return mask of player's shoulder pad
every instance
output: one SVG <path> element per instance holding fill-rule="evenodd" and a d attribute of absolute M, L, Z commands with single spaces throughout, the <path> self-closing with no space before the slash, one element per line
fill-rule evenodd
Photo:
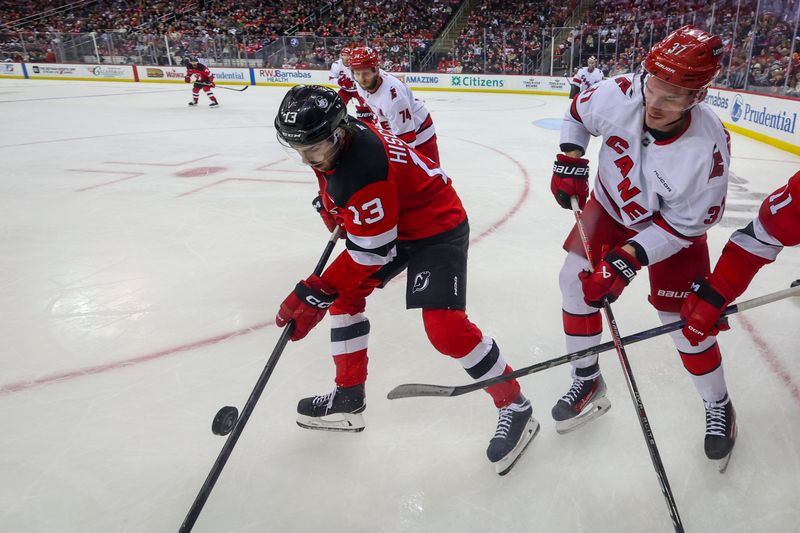
<path fill-rule="evenodd" d="M 355 119 L 350 119 L 356 130 L 353 134 L 349 145 L 341 156 L 334 172 L 327 177 L 326 191 L 337 206 L 344 207 L 352 196 L 357 192 L 370 184 L 388 180 L 388 160 L 385 147 L 378 135 L 368 126 Z"/>

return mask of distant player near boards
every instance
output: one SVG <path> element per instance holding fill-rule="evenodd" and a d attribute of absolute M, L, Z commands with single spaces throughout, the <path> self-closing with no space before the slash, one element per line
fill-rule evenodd
<path fill-rule="evenodd" d="M 192 82 L 192 77 L 194 77 L 194 84 L 192 90 L 193 99 L 189 102 L 188 106 L 196 106 L 198 103 L 200 89 L 204 91 L 211 101 L 208 107 L 217 108 L 219 104 L 212 90 L 215 86 L 214 80 L 214 76 L 206 65 L 199 62 L 198 57 L 191 56 L 184 61 L 184 65 L 187 69 L 184 81 L 188 83 Z"/>
<path fill-rule="evenodd" d="M 357 92 L 371 110 L 379 127 L 390 132 L 438 164 L 440 163 L 436 134 L 431 116 L 423 102 L 416 99 L 408 86 L 397 78 L 379 68 L 379 58 L 377 52 L 370 47 L 354 48 L 350 57 L 350 68 L 357 83 Z"/>
<path fill-rule="evenodd" d="M 329 83 L 335 84 L 339 87 L 338 94 L 346 106 L 352 99 L 355 103 L 356 118 L 370 122 L 374 122 L 375 118 L 369 107 L 358 93 L 350 66 L 351 47 L 345 45 L 340 52 L 340 58 L 332 64 L 329 74 Z"/>
<path fill-rule="evenodd" d="M 591 56 L 587 61 L 587 66 L 579 69 L 576 73 L 571 82 L 570 97 L 572 99 L 581 92 L 586 90 L 595 85 L 604 79 L 604 75 L 602 70 L 596 67 L 596 60 L 594 56 Z"/>

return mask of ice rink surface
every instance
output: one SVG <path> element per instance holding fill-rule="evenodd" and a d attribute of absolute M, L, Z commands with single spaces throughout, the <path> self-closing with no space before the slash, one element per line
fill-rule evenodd
<path fill-rule="evenodd" d="M 310 204 L 317 191 L 313 173 L 289 161 L 275 139 L 272 120 L 286 88 L 251 87 L 244 93 L 216 89 L 222 108 L 189 108 L 190 88 L 179 85 L 0 80 L 0 480 L 0 531 L 11 533 L 70 532 L 176 532 L 223 444 L 210 430 L 212 417 L 223 404 L 242 407 L 279 335 L 273 318 L 280 300 L 313 268 L 326 242 L 325 229 Z M 194 530 L 198 532 L 670 532 L 672 527 L 615 353 L 600 357 L 613 409 L 574 434 L 556 435 L 549 408 L 570 385 L 567 365 L 528 376 L 520 381 L 543 428 L 510 475 L 498 477 L 484 454 L 497 422 L 494 407 L 483 391 L 454 398 L 386 399 L 386 393 L 399 383 L 422 382 L 452 385 L 471 382 L 458 364 L 434 351 L 425 337 L 419 312 L 404 309 L 404 282 L 394 282 L 371 297 L 367 310 L 372 324 L 365 432 L 354 434 L 307 431 L 295 426 L 297 400 L 333 388 L 326 320 L 302 342 L 289 344 Z M 557 274 L 564 256 L 560 246 L 574 219 L 556 206 L 548 187 L 559 131 L 542 127 L 561 117 L 568 101 L 563 97 L 417 92 L 427 102 L 437 128 L 442 161 L 470 215 L 472 229 L 468 305 L 470 317 L 497 340 L 511 366 L 521 367 L 564 354 Z M 630 345 L 628 353 L 687 532 L 798 532 L 800 523 L 800 303 L 785 300 L 731 319 L 733 330 L 721 336 L 726 372 L 741 428 L 731 464 L 724 476 L 703 456 L 703 406 L 668 337 Z M 725 219 L 708 233 L 714 262 L 731 232 L 751 219 L 762 199 L 800 168 L 800 158 L 734 134 L 731 184 Z M 646 299 L 646 277 L 639 277 L 613 306 L 623 336 L 659 324 Z M 800 249 L 788 249 L 757 277 L 744 299 L 787 287 L 800 276 Z M 594 170 L 599 142 L 594 140 L 589 152 Z"/>

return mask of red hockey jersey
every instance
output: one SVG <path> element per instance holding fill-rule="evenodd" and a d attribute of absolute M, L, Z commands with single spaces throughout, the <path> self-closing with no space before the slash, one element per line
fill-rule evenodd
<path fill-rule="evenodd" d="M 334 170 L 324 173 L 316 171 L 324 204 L 333 215 L 343 219 L 346 232 L 346 248 L 321 276 L 324 280 L 338 290 L 353 288 L 396 256 L 396 241 L 423 239 L 453 229 L 466 219 L 466 212 L 446 173 L 433 162 L 390 133 L 358 121 L 353 124 L 359 130 L 352 135 Z"/>
<path fill-rule="evenodd" d="M 757 217 L 744 228 L 734 232 L 724 249 L 714 271 L 715 276 L 725 281 L 727 291 L 725 295 L 728 300 L 733 300 L 744 292 L 757 272 L 765 265 L 774 261 L 784 246 L 797 246 L 800 242 L 800 171 L 788 180 L 787 184 L 772 193 L 763 201 Z"/>
<path fill-rule="evenodd" d="M 192 67 L 191 64 L 187 65 L 187 70 L 186 77 L 195 76 L 195 82 L 204 83 L 210 83 L 214 80 L 214 76 L 208 67 L 201 63 L 197 63 L 195 67 Z"/>

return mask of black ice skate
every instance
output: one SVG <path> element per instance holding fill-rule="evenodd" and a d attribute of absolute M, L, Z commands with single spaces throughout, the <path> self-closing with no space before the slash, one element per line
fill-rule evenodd
<path fill-rule="evenodd" d="M 709 459 L 718 461 L 718 468 L 720 473 L 724 473 L 728 466 L 737 435 L 737 427 L 735 410 L 727 394 L 722 401 L 714 403 L 704 402 L 706 418 L 706 429 L 704 446 L 706 455 Z"/>
<path fill-rule="evenodd" d="M 532 415 L 532 407 L 530 403 L 521 393 L 518 398 L 511 404 L 498 410 L 498 422 L 496 431 L 487 448 L 487 456 L 490 461 L 495 464 L 497 473 L 502 476 L 509 472 L 535 436 L 539 430 L 539 423 Z"/>
<path fill-rule="evenodd" d="M 191 101 L 187 104 L 190 106 L 196 106 L 197 104 L 197 102 L 195 101 Z"/>
<path fill-rule="evenodd" d="M 208 107 L 215 108 L 219 107 L 219 103 L 215 101 L 216 102 L 211 102 Z"/>
<path fill-rule="evenodd" d="M 366 407 L 364 385 L 360 384 L 352 387 L 337 387 L 328 394 L 301 399 L 298 404 L 297 411 L 297 424 L 301 427 L 309 429 L 335 431 L 359 432 L 363 430 L 365 426 L 362 414 Z"/>
<path fill-rule="evenodd" d="M 578 374 L 585 369 L 574 369 L 573 374 L 573 384 L 567 393 L 556 403 L 551 412 L 553 418 L 556 422 L 556 431 L 560 434 L 564 434 L 574 430 L 605 413 L 610 407 L 610 402 L 606 396 L 606 385 L 603 378 L 599 373 L 599 367 L 590 367 L 593 373 L 598 375 L 594 378 L 582 378 Z"/>

